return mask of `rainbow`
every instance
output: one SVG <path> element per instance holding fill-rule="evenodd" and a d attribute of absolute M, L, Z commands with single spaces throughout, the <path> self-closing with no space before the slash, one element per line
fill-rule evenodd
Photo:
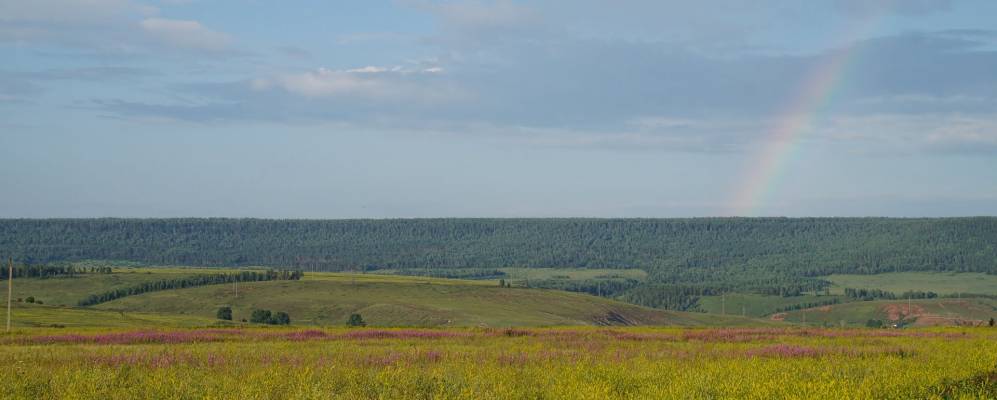
<path fill-rule="evenodd" d="M 803 137 L 811 130 L 813 122 L 820 112 L 833 97 L 834 90 L 843 79 L 855 52 L 849 46 L 832 52 L 814 68 L 808 72 L 800 88 L 774 120 L 776 122 L 762 141 L 765 147 L 750 159 L 746 176 L 742 179 L 731 203 L 730 216 L 754 216 L 760 213 L 771 195 L 779 187 L 779 180 L 790 161 L 797 154 Z M 873 18 L 869 18 L 849 35 L 853 40 L 859 38 L 866 32 Z"/>

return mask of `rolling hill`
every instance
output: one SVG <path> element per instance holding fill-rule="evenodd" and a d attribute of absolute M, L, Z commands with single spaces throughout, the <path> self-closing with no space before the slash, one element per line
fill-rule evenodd
<path fill-rule="evenodd" d="M 254 308 L 289 312 L 295 325 L 343 325 L 351 314 L 359 312 L 371 326 L 502 326 L 605 325 L 679 325 L 683 326 L 765 324 L 764 320 L 652 309 L 599 297 L 555 290 L 499 287 L 496 281 L 477 281 L 385 275 L 328 273 L 309 273 L 300 281 L 243 282 L 238 284 L 224 284 L 158 291 L 129 296 L 90 307 L 71 307 L 79 299 L 88 295 L 132 284 L 199 274 L 213 269 L 149 268 L 117 268 L 110 274 L 86 274 L 70 277 L 15 279 L 17 297 L 31 296 L 44 301 L 44 305 L 17 303 L 15 322 L 29 326 L 63 325 L 70 326 L 126 326 L 147 321 L 150 326 L 174 325 L 178 326 L 209 325 L 222 322 L 214 319 L 218 306 L 233 307 L 235 322 L 247 318 Z"/>

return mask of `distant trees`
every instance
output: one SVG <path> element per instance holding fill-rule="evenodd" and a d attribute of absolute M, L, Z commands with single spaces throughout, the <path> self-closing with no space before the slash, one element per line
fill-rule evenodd
<path fill-rule="evenodd" d="M 997 249 L 978 244 L 997 242 L 997 217 L 972 218 L 900 219 L 878 218 L 751 218 L 637 219 L 431 219 L 409 220 L 272 220 L 250 219 L 94 219 L 0 220 L 0 252 L 32 264 L 64 260 L 99 259 L 130 260 L 163 264 L 242 266 L 247 265 L 294 266 L 311 270 L 398 269 L 461 269 L 515 267 L 637 268 L 677 274 L 683 283 L 704 270 L 729 271 L 743 270 L 759 277 L 795 276 L 812 277 L 835 273 L 871 273 L 905 271 L 958 271 L 997 272 Z"/>
<path fill-rule="evenodd" d="M 938 297 L 937 293 L 929 291 L 908 291 L 898 295 L 892 292 L 879 289 L 863 289 L 845 288 L 844 292 L 847 297 L 859 300 L 868 301 L 879 299 L 893 300 L 900 299 L 929 299 Z"/>
<path fill-rule="evenodd" d="M 269 323 L 279 325 L 289 325 L 291 322 L 290 317 L 288 313 L 281 311 L 277 311 L 272 317 Z"/>
<path fill-rule="evenodd" d="M 206 219 L 0 219 L 0 251 L 28 265 L 73 260 L 129 260 L 153 264 L 232 266 L 260 265 L 291 266 L 306 270 L 345 271 L 390 269 L 402 274 L 477 279 L 510 279 L 499 269 L 509 267 L 637 268 L 647 272 L 647 278 L 634 284 L 620 278 L 568 284 L 561 280 L 530 280 L 527 286 L 580 291 L 663 308 L 690 309 L 699 297 L 719 293 L 744 292 L 791 297 L 807 293 L 827 293 L 830 283 L 820 278 L 834 273 L 861 274 L 913 271 L 940 271 L 997 273 L 997 247 L 984 245 L 997 242 L 997 217 L 904 219 L 872 218 L 521 219 L 316 220 Z M 852 293 L 851 299 L 930 298 L 931 293 Z M 81 273 L 80 267 L 60 272 L 15 272 L 16 276 Z"/>
<path fill-rule="evenodd" d="M 866 323 L 866 327 L 873 328 L 881 328 L 884 326 L 884 322 L 882 320 L 876 319 L 869 319 Z"/>
<path fill-rule="evenodd" d="M 216 315 L 217 319 L 224 320 L 232 320 L 232 308 L 228 306 L 224 306 L 217 309 Z"/>
<path fill-rule="evenodd" d="M 269 323 L 272 316 L 270 310 L 258 309 L 254 309 L 251 314 L 250 322 L 255 323 Z"/>
<path fill-rule="evenodd" d="M 352 327 L 361 327 L 366 326 L 366 322 L 365 322 L 360 314 L 354 313 L 355 314 L 351 314 L 348 320 L 347 324 Z"/>
<path fill-rule="evenodd" d="M 775 312 L 784 312 L 805 309 L 821 307 L 830 305 L 839 304 L 840 300 L 836 297 L 828 300 L 824 300 L 812 302 L 802 303 L 791 305 L 779 307 L 775 308 Z"/>
<path fill-rule="evenodd" d="M 30 303 L 35 303 L 35 298 L 33 296 L 29 296 L 25 298 L 25 302 Z"/>
<path fill-rule="evenodd" d="M 412 276 L 423 276 L 453 279 L 492 279 L 508 275 L 500 270 L 492 268 L 408 268 L 394 271 L 394 274 Z"/>
<path fill-rule="evenodd" d="M 185 288 L 226 283 L 279 280 L 299 280 L 303 275 L 303 271 L 275 270 L 266 271 L 246 271 L 230 274 L 199 274 L 188 277 L 148 282 L 129 287 L 121 288 L 98 294 L 93 294 L 78 302 L 78 306 L 90 306 L 132 295 L 155 291 Z"/>
<path fill-rule="evenodd" d="M 283 311 L 279 311 L 275 313 L 265 309 L 253 309 L 249 322 L 276 325 L 289 325 L 291 322 L 289 314 Z"/>
<path fill-rule="evenodd" d="M 989 320 L 989 325 L 990 327 L 994 327 L 995 325 L 995 320 L 992 316 Z"/>
<path fill-rule="evenodd" d="M 79 274 L 83 274 L 88 272 L 86 268 L 79 268 L 72 266 L 54 266 L 36 265 L 20 264 L 14 266 L 13 273 L 15 278 L 46 278 L 58 276 L 73 276 Z M 3 268 L 0 268 L 0 279 L 8 280 L 8 268 L 4 262 Z M 108 268 L 108 273 L 110 272 L 110 268 Z M 104 273 L 103 271 L 98 273 Z"/>

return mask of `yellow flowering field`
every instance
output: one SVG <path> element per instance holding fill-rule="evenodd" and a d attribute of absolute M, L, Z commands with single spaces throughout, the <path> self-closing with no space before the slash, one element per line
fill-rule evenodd
<path fill-rule="evenodd" d="M 3 336 L 0 395 L 4 398 L 37 399 L 177 399 L 324 398 L 510 399 L 809 398 L 832 399 L 909 398 L 997 398 L 997 329 L 955 328 L 924 330 L 822 329 L 796 328 L 590 328 L 482 329 L 308 329 L 222 328 L 151 330 L 24 329 Z"/>

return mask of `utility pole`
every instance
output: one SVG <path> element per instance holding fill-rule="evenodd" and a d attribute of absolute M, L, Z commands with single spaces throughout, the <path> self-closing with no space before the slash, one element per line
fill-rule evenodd
<path fill-rule="evenodd" d="M 13 272 L 13 267 L 12 258 L 9 258 L 8 267 L 9 267 L 8 274 L 8 289 L 7 310 L 6 331 L 9 332 L 11 327 L 12 288 Z"/>
<path fill-rule="evenodd" d="M 722 315 L 726 315 L 725 297 L 725 294 L 722 294 Z"/>

